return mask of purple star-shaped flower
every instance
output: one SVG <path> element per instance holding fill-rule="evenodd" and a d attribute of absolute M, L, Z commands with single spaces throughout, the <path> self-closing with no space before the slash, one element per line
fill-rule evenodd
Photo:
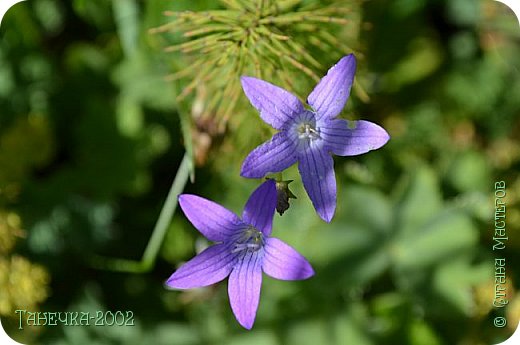
<path fill-rule="evenodd" d="M 388 133 L 378 125 L 367 121 L 349 121 L 335 118 L 343 108 L 349 96 L 355 73 L 356 63 L 355 56 L 351 54 L 339 60 L 320 81 L 308 97 L 307 102 L 313 110 L 306 109 L 296 96 L 281 88 L 259 79 L 243 76 L 241 80 L 244 91 L 251 103 L 260 113 L 262 119 L 279 131 L 267 142 L 254 149 L 243 162 L 241 176 L 251 178 L 260 178 L 269 173 L 280 172 L 297 162 L 304 186 L 317 212 L 323 220 L 330 222 L 334 214 L 336 206 L 336 183 L 331 153 L 341 156 L 359 155 L 381 147 L 390 139 Z"/>
<path fill-rule="evenodd" d="M 194 195 L 184 194 L 179 196 L 179 203 L 186 216 L 197 229 L 208 239 L 219 243 L 209 247 L 179 268 L 165 283 L 171 288 L 186 289 L 207 286 L 218 282 L 229 276 L 228 291 L 231 307 L 236 318 L 243 327 L 251 329 L 254 322 L 259 301 L 262 278 L 262 271 L 274 278 L 284 280 L 299 280 L 311 277 L 314 273 L 311 266 L 303 256 L 290 246 L 278 239 L 270 237 L 277 198 L 276 186 L 274 180 L 267 180 L 252 193 L 244 208 L 241 219 L 231 211 L 211 201 Z"/>

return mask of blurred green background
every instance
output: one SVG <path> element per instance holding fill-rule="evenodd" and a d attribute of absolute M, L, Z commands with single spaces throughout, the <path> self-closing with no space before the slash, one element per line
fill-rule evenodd
<path fill-rule="evenodd" d="M 220 41 L 205 40 L 198 49 L 163 49 L 212 33 L 215 18 L 190 14 L 175 20 L 168 11 L 226 9 L 223 18 L 240 24 L 244 16 L 233 17 L 232 9 L 254 13 L 260 1 L 30 0 L 15 6 L 5 17 L 0 28 L 0 314 L 8 333 L 21 342 L 33 344 L 284 344 L 342 344 L 481 345 L 504 341 L 517 326 L 520 314 L 520 297 L 515 297 L 520 247 L 520 31 L 515 17 L 506 7 L 491 0 L 379 0 L 375 1 L 285 0 L 272 8 L 286 16 L 260 41 L 251 40 L 217 64 Z M 179 210 L 175 213 L 154 266 L 145 272 L 133 273 L 99 269 L 91 261 L 96 256 L 140 260 L 186 149 L 194 162 L 194 183 L 187 182 L 185 191 L 202 195 L 240 213 L 249 194 L 261 182 L 238 177 L 244 155 L 272 135 L 238 88 L 238 74 L 260 75 L 289 89 L 304 99 L 315 83 L 312 75 L 321 76 L 339 57 L 354 50 L 358 59 L 356 86 L 341 117 L 374 121 L 387 129 L 392 139 L 384 148 L 359 157 L 334 158 L 338 185 L 338 209 L 331 225 L 320 221 L 305 193 L 295 166 L 284 173 L 297 197 L 282 217 L 275 215 L 274 235 L 289 243 L 308 258 L 318 273 L 308 281 L 284 282 L 265 277 L 255 327 L 248 333 L 237 324 L 229 306 L 225 282 L 206 288 L 181 292 L 165 290 L 164 282 L 175 269 L 207 244 Z M 19 331 L 17 309 L 49 311 L 134 311 L 135 326 L 29 327 Z M 504 180 L 507 186 L 507 229 L 509 236 L 506 249 L 493 252 L 494 182 Z M 494 257 L 506 257 L 509 305 L 502 310 L 493 309 Z M 507 316 L 507 327 L 493 327 L 494 316 Z M 208 32 L 184 34 L 200 27 Z"/>

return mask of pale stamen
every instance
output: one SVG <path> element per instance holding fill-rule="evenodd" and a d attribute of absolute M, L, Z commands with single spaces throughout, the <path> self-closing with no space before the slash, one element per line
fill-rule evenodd
<path fill-rule="evenodd" d="M 262 248 L 264 242 L 262 233 L 253 227 L 250 227 L 243 231 L 235 243 L 233 248 L 232 253 L 235 253 L 245 251 L 253 252 L 257 251 Z"/>
<path fill-rule="evenodd" d="M 301 139 L 306 139 L 315 140 L 321 137 L 319 131 L 315 127 L 308 123 L 303 123 L 299 125 L 298 130 L 298 138 Z"/>

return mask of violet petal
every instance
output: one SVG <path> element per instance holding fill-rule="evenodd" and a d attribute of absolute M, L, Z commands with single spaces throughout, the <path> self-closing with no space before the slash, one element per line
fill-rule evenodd
<path fill-rule="evenodd" d="M 324 125 L 320 127 L 323 140 L 325 141 L 327 149 L 339 156 L 350 156 L 362 154 L 379 148 L 386 144 L 390 137 L 386 131 L 378 125 L 368 121 L 349 121 L 341 119 L 334 119 L 336 120 L 326 121 Z"/>
<path fill-rule="evenodd" d="M 305 188 L 319 216 L 325 221 L 330 222 L 334 214 L 336 206 L 336 183 L 333 165 L 333 160 L 330 154 L 321 149 L 308 149 L 299 156 L 299 170 Z"/>
<path fill-rule="evenodd" d="M 224 241 L 239 230 L 244 228 L 244 224 L 237 215 L 216 203 L 198 196 L 189 194 L 183 194 L 179 196 L 179 203 L 186 216 L 195 227 L 208 239 L 212 241 Z"/>
<path fill-rule="evenodd" d="M 351 88 L 353 82 L 356 69 L 356 60 L 353 53 L 339 60 L 337 64 L 330 68 L 327 73 L 316 86 L 307 99 L 307 103 L 313 107 L 317 114 L 318 119 L 323 118 L 333 118 L 337 116 L 344 107 L 346 102 L 349 97 Z"/>
<path fill-rule="evenodd" d="M 240 263 L 238 263 L 231 273 L 228 282 L 228 291 L 231 308 L 238 322 L 246 329 L 251 329 L 254 323 L 259 302 L 261 285 L 262 281 L 262 276 L 260 250 L 253 252 L 248 252 L 244 257 Z"/>
<path fill-rule="evenodd" d="M 253 106 L 259 111 L 262 119 L 276 129 L 281 129 L 284 123 L 288 121 L 304 111 L 304 107 L 298 98 L 289 92 L 279 87 L 265 81 L 251 77 L 242 76 L 241 79 L 243 90 Z"/>
<path fill-rule="evenodd" d="M 282 171 L 289 167 L 297 161 L 296 154 L 296 144 L 288 138 L 284 132 L 279 132 L 274 135 L 271 140 L 264 143 L 256 148 L 247 156 L 242 165 L 241 172 L 241 176 L 249 178 L 260 178 L 269 173 Z"/>
<path fill-rule="evenodd" d="M 201 287 L 210 285 L 219 282 L 229 275 L 235 264 L 237 255 L 225 244 L 217 244 L 209 247 L 183 265 L 169 277 L 166 283 L 170 288 L 187 289 Z"/>
<path fill-rule="evenodd" d="M 272 223 L 277 201 L 276 182 L 270 179 L 260 185 L 250 196 L 244 208 L 242 215 L 244 222 L 250 224 L 260 231 L 266 236 L 270 235 L 272 228 Z"/>
<path fill-rule="evenodd" d="M 314 270 L 308 261 L 299 253 L 293 248 L 277 238 L 268 238 L 266 241 L 262 267 L 264 272 L 271 277 L 282 280 L 299 280 L 306 279 L 314 275 Z"/>

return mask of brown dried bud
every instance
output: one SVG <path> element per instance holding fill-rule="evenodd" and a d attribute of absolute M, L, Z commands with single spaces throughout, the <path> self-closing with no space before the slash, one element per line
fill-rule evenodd
<path fill-rule="evenodd" d="M 289 200 L 291 198 L 295 199 L 297 198 L 289 189 L 289 183 L 293 182 L 293 180 L 289 180 L 285 181 L 276 181 L 277 199 L 277 204 L 276 208 L 277 212 L 281 215 L 290 207 Z"/>

